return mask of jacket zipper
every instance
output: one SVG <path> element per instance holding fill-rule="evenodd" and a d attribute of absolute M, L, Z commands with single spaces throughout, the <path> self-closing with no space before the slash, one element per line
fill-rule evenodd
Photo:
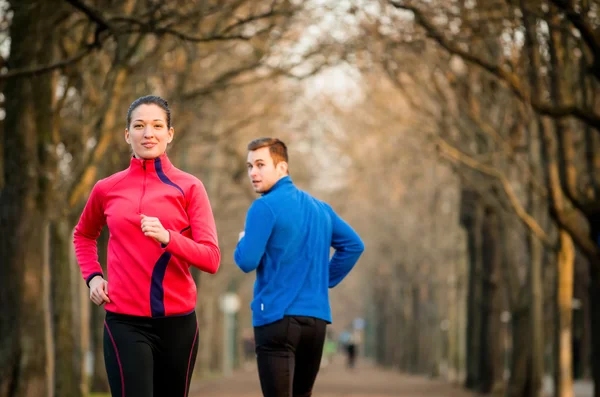
<path fill-rule="evenodd" d="M 142 162 L 144 173 L 144 177 L 142 189 L 142 193 L 140 197 L 139 204 L 139 213 L 142 214 L 142 201 L 145 194 L 146 188 L 146 175 L 147 177 L 146 168 L 146 164 L 145 160 L 142 160 Z"/>

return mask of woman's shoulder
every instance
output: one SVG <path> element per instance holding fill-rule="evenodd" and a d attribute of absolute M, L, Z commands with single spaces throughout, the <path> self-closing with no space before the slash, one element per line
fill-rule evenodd
<path fill-rule="evenodd" d="M 128 169 L 126 169 L 115 173 L 101 179 L 96 182 L 95 189 L 100 189 L 104 191 L 108 191 L 112 189 L 116 185 L 126 177 Z"/>
<path fill-rule="evenodd" d="M 171 167 L 173 168 L 168 172 L 167 176 L 171 182 L 175 184 L 181 188 L 186 196 L 191 193 L 202 192 L 206 192 L 205 186 L 201 180 L 196 176 L 188 172 L 182 170 L 175 167 Z"/>
<path fill-rule="evenodd" d="M 202 181 L 196 176 L 189 172 L 187 172 L 173 166 L 167 176 L 172 179 L 182 183 L 190 186 L 197 185 L 203 185 Z"/>

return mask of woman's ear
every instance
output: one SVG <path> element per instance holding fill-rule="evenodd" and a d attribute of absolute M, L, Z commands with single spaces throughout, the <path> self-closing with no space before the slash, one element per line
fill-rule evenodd
<path fill-rule="evenodd" d="M 126 127 L 125 132 L 125 134 L 124 134 L 126 142 L 129 144 L 131 144 L 130 139 L 130 137 L 128 129 Z"/>

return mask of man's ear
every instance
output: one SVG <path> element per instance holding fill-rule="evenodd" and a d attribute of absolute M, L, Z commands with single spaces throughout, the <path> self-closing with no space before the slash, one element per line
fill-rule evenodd
<path fill-rule="evenodd" d="M 284 161 L 280 161 L 277 165 L 277 166 L 282 174 L 287 175 L 288 173 L 288 163 Z"/>
<path fill-rule="evenodd" d="M 131 144 L 130 139 L 130 137 L 128 129 L 126 127 L 125 132 L 125 139 L 128 144 Z"/>

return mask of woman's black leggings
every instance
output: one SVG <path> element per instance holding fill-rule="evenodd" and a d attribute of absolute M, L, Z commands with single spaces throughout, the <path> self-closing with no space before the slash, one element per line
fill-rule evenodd
<path fill-rule="evenodd" d="M 112 397 L 187 397 L 198 348 L 198 329 L 195 312 L 181 316 L 150 318 L 126 315 L 107 312 L 104 327 L 104 351 L 105 363 Z"/>
<path fill-rule="evenodd" d="M 312 395 L 312 391 L 320 366 L 326 332 L 326 321 L 317 318 L 301 316 L 285 316 L 284 318 L 276 322 L 254 328 L 258 369 L 262 392 L 265 397 L 308 397 Z"/>

